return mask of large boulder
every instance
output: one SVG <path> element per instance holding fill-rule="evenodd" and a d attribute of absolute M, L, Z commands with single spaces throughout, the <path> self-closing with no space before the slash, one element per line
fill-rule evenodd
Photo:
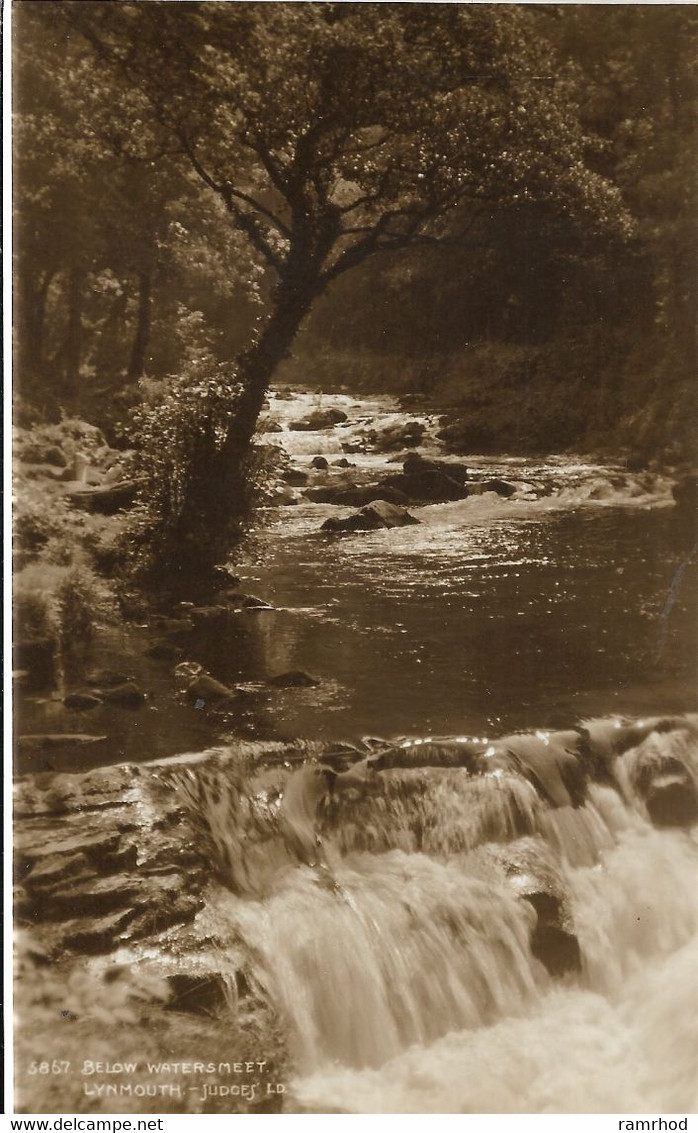
<path fill-rule="evenodd" d="M 289 467 L 282 472 L 281 476 L 285 483 L 293 486 L 302 487 L 306 486 L 309 480 L 309 476 L 304 470 L 293 467 Z"/>
<path fill-rule="evenodd" d="M 689 827 L 698 822 L 698 787 L 689 767 L 680 757 L 682 750 L 679 744 L 662 746 L 650 740 L 639 749 L 636 757 L 630 763 L 630 779 L 634 789 L 645 804 L 648 816 L 654 825 L 661 827 Z"/>
<path fill-rule="evenodd" d="M 204 707 L 208 704 L 233 699 L 236 695 L 235 690 L 225 685 L 205 672 L 201 672 L 193 678 L 187 686 L 186 693 L 188 699 Z"/>
<path fill-rule="evenodd" d="M 399 527 L 418 524 L 418 520 L 402 507 L 386 501 L 376 501 L 364 507 L 359 511 L 345 518 L 330 518 L 323 523 L 321 530 L 330 533 L 336 533 Z"/>
<path fill-rule="evenodd" d="M 577 729 L 580 737 L 580 749 L 594 776 L 601 779 L 612 778 L 613 765 L 616 758 L 635 748 L 639 748 L 653 733 L 662 734 L 670 732 L 686 730 L 698 739 L 698 730 L 690 716 L 667 716 L 652 718 L 634 722 L 626 722 L 618 718 L 605 718 L 585 719 Z"/>
<path fill-rule="evenodd" d="M 580 970 L 582 958 L 563 877 L 543 842 L 539 838 L 523 837 L 503 846 L 487 845 L 479 855 L 513 891 L 518 898 L 530 906 L 535 914 L 530 941 L 532 953 L 546 968 L 551 976 L 558 977 Z"/>
<path fill-rule="evenodd" d="M 133 479 L 112 485 L 87 487 L 82 483 L 68 489 L 67 493 L 71 502 L 89 512 L 107 515 L 113 515 L 125 509 L 129 508 L 134 504 L 139 488 L 143 481 L 139 479 Z"/>
<path fill-rule="evenodd" d="M 133 708 L 137 708 L 141 706 L 145 703 L 145 695 L 133 681 L 128 681 L 123 684 L 104 688 L 98 690 L 100 696 L 104 702 L 115 704 L 124 707 Z"/>
<path fill-rule="evenodd" d="M 291 431 L 312 431 L 321 430 L 332 427 L 337 424 L 347 421 L 347 414 L 340 410 L 333 408 L 320 409 L 313 412 L 306 417 L 292 422 L 289 427 Z"/>
<path fill-rule="evenodd" d="M 409 421 L 388 426 L 380 432 L 372 431 L 369 437 L 376 451 L 381 452 L 397 450 L 403 448 L 413 448 L 420 444 L 426 431 L 426 425 L 416 421 Z"/>
<path fill-rule="evenodd" d="M 490 452 L 498 447 L 498 441 L 494 430 L 488 425 L 484 423 L 475 423 L 467 419 L 459 419 L 455 421 L 444 420 L 444 425 L 436 434 L 437 438 L 443 441 L 450 450 L 457 453 Z"/>
<path fill-rule="evenodd" d="M 647 814 L 655 825 L 661 827 L 689 827 L 698 822 L 698 791 L 695 783 L 684 768 L 680 774 L 673 775 L 657 776 L 649 787 L 646 798 Z"/>
<path fill-rule="evenodd" d="M 490 479 L 469 484 L 469 493 L 472 495 L 480 495 L 491 492 L 508 499 L 515 494 L 517 490 L 515 485 L 498 478 L 492 478 Z"/>
<path fill-rule="evenodd" d="M 388 477 L 383 483 L 402 492 L 411 503 L 428 503 L 449 502 L 467 498 L 468 490 L 465 485 L 436 468 L 429 467 L 428 463 L 424 461 L 425 467 L 415 467 L 409 472 Z"/>
<path fill-rule="evenodd" d="M 336 486 L 325 485 L 321 486 L 309 488 L 301 494 L 308 500 L 315 503 L 334 503 L 338 490 Z"/>
<path fill-rule="evenodd" d="M 380 771 L 398 768 L 407 769 L 429 767 L 462 768 L 472 772 L 476 769 L 478 758 L 483 755 L 488 746 L 488 742 L 475 739 L 440 739 L 438 740 L 389 746 L 383 750 L 369 756 L 367 760 L 369 767 L 375 771 Z"/>
<path fill-rule="evenodd" d="M 71 710 L 84 712 L 100 706 L 103 702 L 102 698 L 91 693 L 78 691 L 67 695 L 63 698 L 63 703 L 65 707 Z"/>
<path fill-rule="evenodd" d="M 272 490 L 267 499 L 268 506 L 274 507 L 283 506 L 292 506 L 298 503 L 292 487 L 288 484 L 284 484 Z"/>
<path fill-rule="evenodd" d="M 469 469 L 467 465 L 457 462 L 429 459 L 416 452 L 408 452 L 403 461 L 403 471 L 405 475 L 418 475 L 428 470 L 437 471 L 461 484 L 465 484 L 469 477 Z"/>

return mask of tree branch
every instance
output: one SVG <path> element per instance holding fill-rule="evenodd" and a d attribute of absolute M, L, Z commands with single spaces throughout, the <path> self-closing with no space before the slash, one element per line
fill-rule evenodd
<path fill-rule="evenodd" d="M 268 209 L 254 198 L 240 190 L 235 188 L 226 181 L 225 186 L 226 190 L 231 196 L 243 201 L 267 219 L 286 239 L 290 241 L 292 237 L 290 229 L 269 209 Z"/>
<path fill-rule="evenodd" d="M 253 199 L 237 190 L 228 182 L 218 182 L 208 171 L 199 159 L 191 142 L 182 131 L 177 131 L 185 153 L 195 171 L 206 184 L 223 199 L 227 209 L 235 219 L 238 226 L 245 234 L 256 249 L 279 274 L 283 269 L 283 262 L 270 245 L 258 222 L 251 216 L 238 207 L 235 201 L 236 197 L 252 201 Z"/>
<path fill-rule="evenodd" d="M 244 233 L 259 253 L 266 259 L 268 263 L 280 276 L 283 272 L 284 266 L 284 260 L 274 251 L 260 225 L 255 218 L 242 210 L 237 206 L 233 197 L 229 191 L 227 185 L 222 185 L 220 192 L 228 210 L 234 218 L 238 226 Z"/>

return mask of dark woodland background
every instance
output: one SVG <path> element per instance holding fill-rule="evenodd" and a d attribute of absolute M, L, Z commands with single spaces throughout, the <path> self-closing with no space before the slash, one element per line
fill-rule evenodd
<path fill-rule="evenodd" d="M 429 405 L 452 414 L 464 451 L 558 451 L 602 446 L 675 465 L 692 459 L 695 346 L 695 13 L 684 6 L 469 6 L 314 4 L 25 3 L 14 5 L 16 369 L 20 424 L 77 414 L 103 428 L 111 444 L 166 450 L 205 388 L 202 450 L 185 456 L 201 484 L 171 509 L 186 528 L 224 467 L 241 464 L 270 381 L 287 380 L 308 388 L 424 394 Z M 242 491 L 240 475 L 226 482 L 227 501 Z M 160 479 L 179 475 L 159 464 Z M 160 407 L 143 421 L 142 405 Z"/>

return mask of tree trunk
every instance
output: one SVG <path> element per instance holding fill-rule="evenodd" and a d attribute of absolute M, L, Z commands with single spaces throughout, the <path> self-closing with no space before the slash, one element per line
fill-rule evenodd
<path fill-rule="evenodd" d="M 65 383 L 68 390 L 72 393 L 77 393 L 83 336 L 82 317 L 82 288 L 84 273 L 80 267 L 74 266 L 70 270 L 68 278 L 68 290 L 67 297 L 68 313 L 65 343 Z"/>
<path fill-rule="evenodd" d="M 141 270 L 138 276 L 139 289 L 136 328 L 127 373 L 129 380 L 135 381 L 144 374 L 146 353 L 149 344 L 151 328 L 151 314 L 152 274 L 150 270 Z"/>
<path fill-rule="evenodd" d="M 199 580 L 226 551 L 249 511 L 249 457 L 258 419 L 273 374 L 288 350 L 316 294 L 313 286 L 287 289 L 281 293 L 276 308 L 256 341 L 238 359 L 238 373 L 243 391 L 234 408 L 223 444 L 215 449 L 212 436 L 208 446 L 203 446 L 192 475 L 174 536 L 177 554 L 168 549 L 164 555 L 186 587 Z"/>
<path fill-rule="evenodd" d="M 271 380 L 278 366 L 286 355 L 315 296 L 315 290 L 309 285 L 302 289 L 291 288 L 280 296 L 278 304 L 258 338 L 238 359 L 239 380 L 245 386 L 234 416 L 231 420 L 222 450 L 224 458 L 233 461 L 249 449 Z"/>
<path fill-rule="evenodd" d="M 44 341 L 45 321 L 48 293 L 50 285 L 55 273 L 47 270 L 41 284 L 37 296 L 34 317 L 34 356 L 37 373 L 42 374 L 44 369 Z"/>
<path fill-rule="evenodd" d="M 54 270 L 47 270 L 42 277 L 36 278 L 29 272 L 23 272 L 19 278 L 15 316 L 15 337 L 20 381 L 28 381 L 30 385 L 42 376 L 44 369 L 44 337 L 45 319 L 48 291 L 55 274 Z"/>

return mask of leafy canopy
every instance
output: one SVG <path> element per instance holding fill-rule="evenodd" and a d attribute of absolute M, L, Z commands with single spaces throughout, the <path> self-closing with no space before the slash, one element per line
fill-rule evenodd
<path fill-rule="evenodd" d="M 279 279 L 312 295 L 371 253 L 419 241 L 462 237 L 476 212 L 533 200 L 577 218 L 586 229 L 624 235 L 630 228 L 617 188 L 589 167 L 592 142 L 580 128 L 573 84 L 559 67 L 551 74 L 550 55 L 534 12 L 517 6 L 323 3 L 69 3 L 60 11 L 128 81 L 124 101 L 101 109 L 125 153 L 182 155 L 224 203 L 236 226 Z"/>

